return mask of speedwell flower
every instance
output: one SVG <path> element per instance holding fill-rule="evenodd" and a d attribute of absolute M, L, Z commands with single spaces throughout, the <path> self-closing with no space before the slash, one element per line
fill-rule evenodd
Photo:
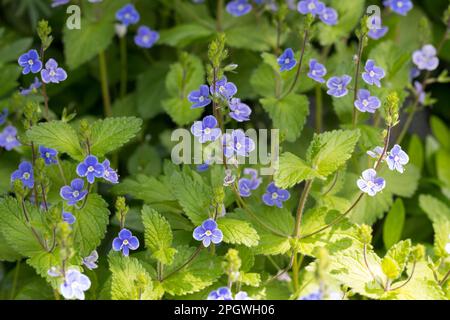
<path fill-rule="evenodd" d="M 139 245 L 139 241 L 137 237 L 133 236 L 131 232 L 127 229 L 124 228 L 119 232 L 118 237 L 116 237 L 113 241 L 112 247 L 114 251 L 122 251 L 122 252 L 124 256 L 128 256 L 129 254 L 129 249 L 134 250 L 138 249 Z"/>
<path fill-rule="evenodd" d="M 389 28 L 385 26 L 381 26 L 381 20 L 379 17 L 373 16 L 370 21 L 370 27 L 368 33 L 368 37 L 374 40 L 377 40 L 381 38 L 386 34 L 389 29 Z"/>
<path fill-rule="evenodd" d="M 116 184 L 119 182 L 118 179 L 118 175 L 116 171 L 110 167 L 110 161 L 106 159 L 105 159 L 102 165 L 104 169 L 103 178 L 104 179 L 114 184 Z"/>
<path fill-rule="evenodd" d="M 231 111 L 229 114 L 230 117 L 239 122 L 247 121 L 250 119 L 249 117 L 252 111 L 250 107 L 246 104 L 241 102 L 242 101 L 238 98 L 232 98 L 229 103 L 229 107 Z"/>
<path fill-rule="evenodd" d="M 56 157 L 58 153 L 57 150 L 49 148 L 47 148 L 43 146 L 39 146 L 39 150 L 40 156 L 43 160 L 44 159 L 46 165 L 56 164 L 57 162 L 57 161 Z"/>
<path fill-rule="evenodd" d="M 344 76 L 340 77 L 335 76 L 330 78 L 327 82 L 327 87 L 330 89 L 326 92 L 330 95 L 336 97 L 342 97 L 348 94 L 348 89 L 347 87 L 353 78 L 348 75 L 342 75 Z"/>
<path fill-rule="evenodd" d="M 382 68 L 375 65 L 375 61 L 370 59 L 366 62 L 365 68 L 365 72 L 363 72 L 362 77 L 365 82 L 370 85 L 376 85 L 377 87 L 381 87 L 381 85 L 380 80 L 384 78 L 385 76 L 385 72 Z"/>
<path fill-rule="evenodd" d="M 84 181 L 82 179 L 76 178 L 71 182 L 70 186 L 63 186 L 60 190 L 60 195 L 64 200 L 68 201 L 68 205 L 72 206 L 82 199 L 84 199 L 88 192 L 86 192 L 88 191 L 83 189 L 84 185 Z"/>
<path fill-rule="evenodd" d="M 29 95 L 29 94 L 38 91 L 36 90 L 42 86 L 42 84 L 38 77 L 35 77 L 34 82 L 26 89 L 22 89 L 20 90 L 20 94 L 24 96 Z"/>
<path fill-rule="evenodd" d="M 208 141 L 214 141 L 219 138 L 221 134 L 221 128 L 216 128 L 218 124 L 217 120 L 213 115 L 209 115 L 204 117 L 202 121 L 195 121 L 191 127 L 191 131 L 194 136 L 197 137 L 200 143 L 204 143 Z"/>
<path fill-rule="evenodd" d="M 18 60 L 19 65 L 23 68 L 22 73 L 23 74 L 25 75 L 31 72 L 35 74 L 42 70 L 42 63 L 40 60 L 38 52 L 34 49 L 33 49 L 29 51 L 28 52 L 21 55 Z"/>
<path fill-rule="evenodd" d="M 76 169 L 78 176 L 83 177 L 87 177 L 88 183 L 93 184 L 95 180 L 95 178 L 102 178 L 104 175 L 104 169 L 103 165 L 99 163 L 97 157 L 95 156 L 90 155 L 86 157 L 84 161 L 79 164 Z"/>
<path fill-rule="evenodd" d="M 323 64 L 318 63 L 316 59 L 311 59 L 309 62 L 309 66 L 310 70 L 307 75 L 310 78 L 320 83 L 324 83 L 326 81 L 322 78 L 327 74 L 327 70 Z"/>
<path fill-rule="evenodd" d="M 62 295 L 63 295 L 65 299 L 73 299 L 84 300 L 85 296 L 84 291 L 86 291 L 91 287 L 91 283 L 88 277 L 76 269 L 71 268 L 67 271 L 63 282 L 60 287 L 60 291 Z"/>
<path fill-rule="evenodd" d="M 290 70 L 294 68 L 297 62 L 294 56 L 294 52 L 291 48 L 287 48 L 283 53 L 282 55 L 278 57 L 277 61 L 280 67 L 280 71 L 286 71 Z"/>
<path fill-rule="evenodd" d="M 72 213 L 63 211 L 62 215 L 63 221 L 69 224 L 70 225 L 74 223 L 75 223 L 76 219 L 76 218 Z"/>
<path fill-rule="evenodd" d="M 357 95 L 357 100 L 355 100 L 354 105 L 359 111 L 364 112 L 375 113 L 376 110 L 381 106 L 381 102 L 377 97 L 373 96 L 371 96 L 369 91 L 365 89 L 359 89 Z"/>
<path fill-rule="evenodd" d="M 405 172 L 404 171 L 404 167 L 403 166 L 407 164 L 409 161 L 409 157 L 406 152 L 403 151 L 400 146 L 396 144 L 391 150 L 386 158 L 386 163 L 387 163 L 390 170 L 396 170 L 401 173 Z"/>
<path fill-rule="evenodd" d="M 323 22 L 328 25 L 336 25 L 338 21 L 338 14 L 336 10 L 332 8 L 328 7 L 326 7 L 319 15 L 320 20 Z"/>
<path fill-rule="evenodd" d="M 314 17 L 315 16 L 322 13 L 322 12 L 326 7 L 324 3 L 320 1 L 316 0 L 303 0 L 299 2 L 297 6 L 297 10 L 302 14 L 307 14 L 311 13 Z"/>
<path fill-rule="evenodd" d="M 245 168 L 247 169 L 244 169 L 244 174 L 252 176 L 249 178 L 241 178 L 238 183 L 239 194 L 243 197 L 248 197 L 252 194 L 251 193 L 252 190 L 256 190 L 262 182 L 262 179 L 258 177 L 258 173 L 257 170 L 249 168 Z"/>
<path fill-rule="evenodd" d="M 135 8 L 133 4 L 128 4 L 126 5 L 116 12 L 116 19 L 122 23 L 123 25 L 127 26 L 138 23 L 139 19 L 140 21 L 140 16 L 138 12 Z"/>
<path fill-rule="evenodd" d="M 24 186 L 31 189 L 34 185 L 34 181 L 33 168 L 31 163 L 27 161 L 24 161 L 19 164 L 18 170 L 14 171 L 11 176 L 11 180 L 12 182 L 16 180 L 21 180 Z"/>
<path fill-rule="evenodd" d="M 69 0 L 53 0 L 51 6 L 53 8 L 67 4 L 71 1 Z"/>
<path fill-rule="evenodd" d="M 2 125 L 6 122 L 9 112 L 7 108 L 4 108 L 2 112 L 0 112 L 0 125 Z"/>
<path fill-rule="evenodd" d="M 199 90 L 192 91 L 188 96 L 188 100 L 193 103 L 195 103 L 190 107 L 193 108 L 199 108 L 204 107 L 210 104 L 211 100 L 209 96 L 209 89 L 207 85 L 201 85 L 199 89 Z"/>
<path fill-rule="evenodd" d="M 134 41 L 137 46 L 144 48 L 150 48 L 158 41 L 159 37 L 159 33 L 150 29 L 149 27 L 145 26 L 140 26 L 138 29 L 137 34 L 134 38 Z"/>
<path fill-rule="evenodd" d="M 67 79 L 67 75 L 66 71 L 62 68 L 58 67 L 58 63 L 53 59 L 52 58 L 47 61 L 45 65 L 45 69 L 41 69 L 41 77 L 43 82 L 47 84 L 50 83 L 58 83 L 63 81 Z"/>
<path fill-rule="evenodd" d="M 96 269 L 98 267 L 97 263 L 98 257 L 98 252 L 95 250 L 93 250 L 90 254 L 90 255 L 84 258 L 83 259 L 82 263 L 90 270 Z"/>
<path fill-rule="evenodd" d="M 363 171 L 360 179 L 357 180 L 357 185 L 361 191 L 368 194 L 370 196 L 375 196 L 375 194 L 383 190 L 385 186 L 385 181 L 382 177 L 377 177 L 377 172 L 373 169 L 368 169 L 364 171 Z"/>
<path fill-rule="evenodd" d="M 290 198 L 290 194 L 289 191 L 282 189 L 278 188 L 274 183 L 275 182 L 271 182 L 267 187 L 266 192 L 262 197 L 263 202 L 267 205 L 270 206 L 274 206 L 274 205 L 280 208 L 284 207 L 283 206 L 283 202 L 288 200 Z"/>
<path fill-rule="evenodd" d="M 211 292 L 210 293 L 207 298 L 207 300 L 233 300 L 232 294 L 230 289 L 227 287 L 222 287 L 218 289 Z"/>
<path fill-rule="evenodd" d="M 418 50 L 413 53 L 413 61 L 416 66 L 421 70 L 426 70 L 431 71 L 435 70 L 438 66 L 439 64 L 439 60 L 436 56 L 437 52 L 434 46 L 430 44 L 429 44 L 422 46 L 422 49 Z"/>
<path fill-rule="evenodd" d="M 223 78 L 217 81 L 216 81 L 215 85 L 211 85 L 210 90 L 211 94 L 219 94 L 223 97 L 228 100 L 232 98 L 237 92 L 237 88 L 235 84 L 231 82 L 228 82 L 226 77 L 224 76 Z"/>
<path fill-rule="evenodd" d="M 229 2 L 226 6 L 226 11 L 231 15 L 237 17 L 242 16 L 250 12 L 252 8 L 251 4 L 249 4 L 247 0 L 234 0 Z"/>
<path fill-rule="evenodd" d="M 219 244 L 223 239 L 223 235 L 222 231 L 218 228 L 217 223 L 212 219 L 208 219 L 203 222 L 201 226 L 196 227 L 193 232 L 193 237 L 195 240 L 202 241 L 204 247 L 208 247 L 211 242 L 215 244 Z"/>
<path fill-rule="evenodd" d="M 255 144 L 253 140 L 245 135 L 244 131 L 240 129 L 236 129 L 238 130 L 233 130 L 231 134 L 227 133 L 223 135 L 222 141 L 224 153 L 227 158 L 229 158 L 236 154 L 239 156 L 248 156 L 250 152 L 252 152 L 255 148 Z"/>
<path fill-rule="evenodd" d="M 413 7 L 411 0 L 386 0 L 382 2 L 384 6 L 388 7 L 394 12 L 401 15 L 406 16 L 407 14 Z"/>
<path fill-rule="evenodd" d="M 383 148 L 379 146 L 376 147 L 372 150 L 370 150 L 366 152 L 370 157 L 375 158 L 379 158 L 383 153 Z"/>
<path fill-rule="evenodd" d="M 0 134 L 0 147 L 4 148 L 8 151 L 12 150 L 12 149 L 21 145 L 19 141 L 17 139 L 17 129 L 13 126 L 8 126 L 4 128 L 4 129 Z"/>

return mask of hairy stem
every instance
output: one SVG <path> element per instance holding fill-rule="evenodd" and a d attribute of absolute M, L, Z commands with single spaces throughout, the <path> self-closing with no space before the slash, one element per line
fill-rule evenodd
<path fill-rule="evenodd" d="M 300 229 L 305 206 L 309 193 L 310 192 L 313 180 L 306 180 L 305 185 L 301 195 L 299 199 L 299 201 L 296 214 L 296 222 L 294 231 L 293 235 L 295 238 L 299 238 L 300 234 Z"/>
<path fill-rule="evenodd" d="M 112 115 L 111 101 L 109 91 L 108 78 L 105 53 L 106 52 L 102 51 L 99 54 L 99 66 L 101 85 L 103 102 L 104 114 L 107 117 L 113 116 Z"/>
<path fill-rule="evenodd" d="M 127 75 L 128 71 L 127 62 L 127 48 L 126 37 L 124 36 L 120 38 L 120 58 L 121 68 L 120 89 L 120 97 L 123 98 L 125 97 L 127 90 Z"/>
<path fill-rule="evenodd" d="M 369 265 L 367 259 L 367 244 L 364 244 L 363 249 L 363 256 L 365 265 L 371 276 L 374 281 L 378 283 L 383 290 L 386 290 L 386 287 L 376 278 Z"/>
<path fill-rule="evenodd" d="M 417 262 L 414 260 L 410 276 L 408 278 L 405 282 L 397 287 L 391 289 L 389 290 L 395 291 L 393 290 L 397 290 L 405 286 L 409 283 L 413 276 L 415 271 L 416 265 Z"/>
<path fill-rule="evenodd" d="M 165 277 L 160 280 L 161 282 L 165 280 L 175 274 L 181 270 L 185 267 L 189 265 L 198 255 L 204 247 L 203 244 L 200 244 L 200 245 L 196 250 L 190 257 L 189 259 L 180 266 L 171 272 L 166 275 Z"/>
<path fill-rule="evenodd" d="M 441 281 L 439 281 L 439 283 L 441 286 L 449 279 L 450 275 L 450 269 L 445 275 Z"/>
<path fill-rule="evenodd" d="M 360 69 L 363 50 L 364 44 L 363 45 L 364 37 L 364 33 L 359 39 L 358 50 L 357 63 L 356 65 L 355 76 L 354 97 L 353 102 L 357 101 L 358 86 Z M 353 115 L 352 120 L 353 128 L 355 128 L 357 123 L 358 112 L 356 108 L 353 106 Z"/>

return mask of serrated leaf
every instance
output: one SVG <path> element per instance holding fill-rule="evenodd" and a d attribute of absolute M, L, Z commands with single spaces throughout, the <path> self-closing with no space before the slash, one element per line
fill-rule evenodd
<path fill-rule="evenodd" d="M 141 212 L 144 227 L 145 245 L 152 253 L 154 258 L 155 258 L 163 264 L 172 264 L 176 249 L 171 248 L 173 237 L 171 228 L 167 220 L 163 217 L 155 210 L 147 206 L 144 206 Z"/>
<path fill-rule="evenodd" d="M 98 120 L 92 124 L 91 130 L 92 134 L 91 149 L 91 154 L 101 157 L 108 153 L 118 149 L 134 137 L 141 130 L 142 120 L 134 117 L 121 117 L 119 118 L 109 118 L 102 120 Z"/>
<path fill-rule="evenodd" d="M 320 134 L 315 134 L 313 140 L 310 145 L 307 152 L 307 162 L 321 175 L 325 177 L 334 172 L 345 164 L 345 163 L 351 156 L 360 136 L 359 130 L 337 130 L 335 131 L 327 132 Z"/>
<path fill-rule="evenodd" d="M 241 220 L 226 218 L 217 219 L 218 227 L 223 233 L 223 241 L 226 243 L 238 244 L 242 244 L 248 247 L 256 246 L 259 241 L 259 237 L 257 231 L 252 227 L 250 223 Z"/>
<path fill-rule="evenodd" d="M 34 126 L 26 132 L 28 138 L 36 144 L 55 149 L 61 153 L 66 153 L 76 160 L 81 160 L 83 157 L 83 151 L 80 145 L 76 131 L 68 124 L 61 121 L 50 121 L 52 122 L 41 123 Z"/>
<path fill-rule="evenodd" d="M 176 47 L 182 48 L 190 44 L 195 41 L 207 38 L 213 34 L 213 30 L 202 25 L 191 23 L 186 24 L 179 24 L 170 29 L 162 30 L 161 29 L 159 43 L 165 44 Z"/>
<path fill-rule="evenodd" d="M 411 240 L 404 240 L 406 241 L 401 241 L 392 246 L 388 251 L 382 261 L 382 269 L 385 274 L 389 279 L 394 280 L 398 278 L 402 273 L 406 266 L 411 250 Z"/>
<path fill-rule="evenodd" d="M 297 184 L 304 180 L 308 180 L 318 176 L 316 172 L 300 158 L 289 152 L 285 152 L 280 156 L 278 169 L 275 171 L 274 178 L 275 184 L 279 187 L 285 189 L 292 187 Z"/>
<path fill-rule="evenodd" d="M 405 218 L 405 211 L 404 207 L 403 202 L 399 197 L 394 203 L 389 212 L 384 223 L 383 228 L 383 241 L 386 249 L 388 249 L 400 240 L 402 234 Z"/>
<path fill-rule="evenodd" d="M 408 153 L 410 161 L 410 164 L 412 164 L 416 167 L 421 171 L 423 167 L 424 161 L 424 149 L 423 144 L 421 140 L 417 135 L 413 135 L 410 140 L 408 148 Z"/>

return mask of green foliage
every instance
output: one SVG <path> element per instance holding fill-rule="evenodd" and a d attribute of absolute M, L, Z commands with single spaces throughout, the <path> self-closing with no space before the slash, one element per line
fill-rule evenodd
<path fill-rule="evenodd" d="M 384 223 L 383 228 L 383 241 L 386 248 L 389 249 L 391 246 L 399 241 L 401 237 L 405 220 L 405 211 L 404 207 L 403 202 L 399 197 L 394 203 L 389 212 Z"/>
<path fill-rule="evenodd" d="M 304 180 L 308 180 L 312 178 L 318 177 L 318 174 L 308 165 L 301 159 L 293 154 L 288 152 L 281 154 L 279 161 L 279 167 L 276 171 L 274 177 L 275 182 L 278 187 L 286 189 L 291 187 L 303 181 Z"/>
<path fill-rule="evenodd" d="M 239 220 L 227 218 L 222 218 L 217 221 L 218 223 L 218 227 L 223 233 L 223 240 L 225 243 L 240 244 L 245 245 L 249 247 L 256 246 L 259 241 L 259 237 L 257 231 L 247 222 Z"/>

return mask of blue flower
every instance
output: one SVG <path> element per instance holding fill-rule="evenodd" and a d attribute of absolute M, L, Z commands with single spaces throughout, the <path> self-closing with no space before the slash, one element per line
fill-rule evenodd
<path fill-rule="evenodd" d="M 215 83 L 215 92 L 214 91 L 214 86 L 212 85 L 211 84 L 210 90 L 211 94 L 219 94 L 227 100 L 233 97 L 237 92 L 237 88 L 235 84 L 231 82 L 228 82 L 226 77 L 224 75 L 224 77 Z"/>
<path fill-rule="evenodd" d="M 252 8 L 251 4 L 248 3 L 247 0 L 234 0 L 229 2 L 226 6 L 226 11 L 233 16 L 237 17 L 242 16 L 250 12 Z"/>
<path fill-rule="evenodd" d="M 27 161 L 24 161 L 19 164 L 18 170 L 14 171 L 11 176 L 11 181 L 20 180 L 21 180 L 24 186 L 31 189 L 34 185 L 34 181 L 33 168 L 31 163 Z"/>
<path fill-rule="evenodd" d="M 199 172 L 204 172 L 208 170 L 209 168 L 209 164 L 205 163 L 201 164 L 196 166 L 196 170 Z"/>
<path fill-rule="evenodd" d="M 140 47 L 145 48 L 151 48 L 154 44 L 154 43 L 158 41 L 159 37 L 159 33 L 150 29 L 149 27 L 145 26 L 140 26 L 138 29 L 137 34 L 134 38 L 135 44 Z"/>
<path fill-rule="evenodd" d="M 67 75 L 66 71 L 62 68 L 58 67 L 58 63 L 53 59 L 52 58 L 47 61 L 45 65 L 45 69 L 41 69 L 41 77 L 43 82 L 47 84 L 50 83 L 58 83 L 63 81 L 67 79 Z"/>
<path fill-rule="evenodd" d="M 4 128 L 4 129 L 0 134 L 0 147 L 4 148 L 8 151 L 12 150 L 12 149 L 21 145 L 19 141 L 17 139 L 17 129 L 13 126 L 8 126 Z"/>
<path fill-rule="evenodd" d="M 4 108 L 2 112 L 0 112 L 0 125 L 2 125 L 6 122 L 9 112 L 7 108 Z"/>
<path fill-rule="evenodd" d="M 278 57 L 277 61 L 280 67 L 280 71 L 286 71 L 290 70 L 294 68 L 297 62 L 294 56 L 294 52 L 291 48 L 287 48 L 280 57 Z"/>
<path fill-rule="evenodd" d="M 209 97 L 209 89 L 207 85 L 201 85 L 199 89 L 199 90 L 192 91 L 188 96 L 188 100 L 193 103 L 195 103 L 190 107 L 193 108 L 199 108 L 204 107 L 210 104 L 211 103 L 211 99 Z"/>
<path fill-rule="evenodd" d="M 32 49 L 26 53 L 21 55 L 18 60 L 19 65 L 23 68 L 22 73 L 23 74 L 25 75 L 31 72 L 35 74 L 42 70 L 42 63 L 40 60 L 38 52 L 36 50 Z"/>
<path fill-rule="evenodd" d="M 239 292 L 235 294 L 234 300 L 252 300 L 248 295 L 248 293 L 244 291 L 239 291 Z"/>
<path fill-rule="evenodd" d="M 272 206 L 276 205 L 277 207 L 282 208 L 283 206 L 283 202 L 288 200 L 290 197 L 290 193 L 286 190 L 278 188 L 272 181 L 267 187 L 266 192 L 262 197 L 263 202 L 268 206 Z"/>
<path fill-rule="evenodd" d="M 314 16 L 321 14 L 324 9 L 326 8 L 324 3 L 320 1 L 316 0 L 304 0 L 299 2 L 297 6 L 297 10 L 302 14 L 307 14 L 311 13 Z"/>
<path fill-rule="evenodd" d="M 411 0 L 385 0 L 384 2 L 383 0 L 383 5 L 387 7 L 390 7 L 390 9 L 398 14 L 405 16 L 407 15 L 407 14 L 413 7 Z"/>
<path fill-rule="evenodd" d="M 381 19 L 375 16 L 374 15 L 372 19 L 371 17 L 371 25 L 369 29 L 368 35 L 371 39 L 376 40 L 380 39 L 381 38 L 386 34 L 389 29 L 390 28 L 381 26 Z"/>
<path fill-rule="evenodd" d="M 370 59 L 366 62 L 365 68 L 365 72 L 363 72 L 362 77 L 365 82 L 370 85 L 374 85 L 374 83 L 377 87 L 381 87 L 381 85 L 380 80 L 385 77 L 385 73 L 383 69 L 380 67 L 375 66 L 375 61 Z"/>
<path fill-rule="evenodd" d="M 29 95 L 29 94 L 38 91 L 36 90 L 42 86 L 42 84 L 37 76 L 36 78 L 35 76 L 34 82 L 26 89 L 22 89 L 20 90 L 20 94 L 24 96 Z"/>
<path fill-rule="evenodd" d="M 368 194 L 370 196 L 374 196 L 379 192 L 383 190 L 385 186 L 385 181 L 382 177 L 377 177 L 377 172 L 373 169 L 372 168 L 366 170 L 362 172 L 361 178 L 357 180 L 357 185 L 359 189 L 363 192 Z"/>
<path fill-rule="evenodd" d="M 373 96 L 371 96 L 369 91 L 364 89 L 359 89 L 357 95 L 357 99 L 354 103 L 354 105 L 359 111 L 364 112 L 375 113 L 376 110 L 381 106 L 381 102 L 377 97 Z"/>
<path fill-rule="evenodd" d="M 69 0 L 53 0 L 51 6 L 52 8 L 64 5 L 69 3 L 71 1 Z"/>
<path fill-rule="evenodd" d="M 227 158 L 229 158 L 236 154 L 239 156 L 248 156 L 250 152 L 252 152 L 255 148 L 255 144 L 253 140 L 245 135 L 244 131 L 240 129 L 236 129 L 238 130 L 233 130 L 231 134 L 227 133 L 223 135 L 222 142 L 224 154 Z"/>
<path fill-rule="evenodd" d="M 300 300 L 321 300 L 323 299 L 323 295 L 321 291 L 317 291 L 307 295 L 300 298 Z"/>
<path fill-rule="evenodd" d="M 203 222 L 201 226 L 196 227 L 193 232 L 193 237 L 195 240 L 202 241 L 204 247 L 208 247 L 211 242 L 215 244 L 219 244 L 223 238 L 223 234 L 221 230 L 217 228 L 217 223 L 212 219 L 208 219 Z"/>
<path fill-rule="evenodd" d="M 439 64 L 439 60 L 436 56 L 437 52 L 434 46 L 430 44 L 429 44 L 422 46 L 422 49 L 418 50 L 413 53 L 413 60 L 414 64 L 418 67 L 419 70 L 426 70 L 431 71 L 435 70 L 438 66 Z"/>
<path fill-rule="evenodd" d="M 379 146 L 376 147 L 372 150 L 370 150 L 366 152 L 370 157 L 375 158 L 379 158 L 383 153 L 383 148 Z"/>
<path fill-rule="evenodd" d="M 95 178 L 103 178 L 105 169 L 104 169 L 103 165 L 99 163 L 97 157 L 90 155 L 86 157 L 84 161 L 79 164 L 76 169 L 78 176 L 83 177 L 87 177 L 88 183 L 93 184 L 95 180 Z"/>
<path fill-rule="evenodd" d="M 116 19 L 122 23 L 123 25 L 127 26 L 138 23 L 139 19 L 140 21 L 140 16 L 133 4 L 128 4 L 126 5 L 116 12 Z"/>
<path fill-rule="evenodd" d="M 323 22 L 328 25 L 336 25 L 338 21 L 338 14 L 336 10 L 332 8 L 328 7 L 326 7 L 319 15 L 320 20 Z"/>
<path fill-rule="evenodd" d="M 96 250 L 93 250 L 90 255 L 84 258 L 83 257 L 82 263 L 90 270 L 96 269 L 98 266 L 96 263 L 98 259 L 98 254 Z"/>
<path fill-rule="evenodd" d="M 309 66 L 310 70 L 307 75 L 310 78 L 320 83 L 324 83 L 326 81 L 322 78 L 327 74 L 327 70 L 323 64 L 318 63 L 316 59 L 311 59 L 309 62 Z"/>
<path fill-rule="evenodd" d="M 46 165 L 56 164 L 57 162 L 57 161 L 56 157 L 58 153 L 55 149 L 47 148 L 43 146 L 39 146 L 39 150 L 40 156 L 43 160 L 44 159 Z"/>
<path fill-rule="evenodd" d="M 262 182 L 262 179 L 258 177 L 258 173 L 257 170 L 249 168 L 245 168 L 247 169 L 244 169 L 244 174 L 249 175 L 252 177 L 250 178 L 241 178 L 238 183 L 238 187 L 239 193 L 242 197 L 248 197 L 251 195 L 251 191 L 257 189 Z"/>
<path fill-rule="evenodd" d="M 119 182 L 118 179 L 118 175 L 116 171 L 110 167 L 110 161 L 106 159 L 105 159 L 102 165 L 104 169 L 103 178 L 108 181 L 114 184 L 116 184 Z"/>
<path fill-rule="evenodd" d="M 347 87 L 351 81 L 352 79 L 351 77 L 347 75 L 342 75 L 344 76 L 340 77 L 335 76 L 330 78 L 327 82 L 327 87 L 330 89 L 326 92 L 330 95 L 336 97 L 342 97 L 348 94 L 348 90 Z"/>
<path fill-rule="evenodd" d="M 423 105 L 425 103 L 426 93 L 424 90 L 423 85 L 418 81 L 414 81 L 415 94 L 417 95 L 419 103 Z"/>
<path fill-rule="evenodd" d="M 218 289 L 211 292 L 210 293 L 207 298 L 207 300 L 233 300 L 231 290 L 227 287 L 222 287 Z"/>
<path fill-rule="evenodd" d="M 138 249 L 139 245 L 139 241 L 137 237 L 133 236 L 131 232 L 127 229 L 124 228 L 119 232 L 118 237 L 116 237 L 113 241 L 112 247 L 114 251 L 122 251 L 122 252 L 124 256 L 128 256 L 129 254 L 129 249 L 134 250 Z"/>
<path fill-rule="evenodd" d="M 60 291 L 62 295 L 63 295 L 65 299 L 73 299 L 84 300 L 85 296 L 84 291 L 86 291 L 91 287 L 91 283 L 88 277 L 76 269 L 70 268 L 66 273 L 64 281 L 60 287 Z"/>
<path fill-rule="evenodd" d="M 221 128 L 216 128 L 218 124 L 217 120 L 213 115 L 209 115 L 204 117 L 202 121 L 195 121 L 191 127 L 191 131 L 194 136 L 197 137 L 200 143 L 204 143 L 208 141 L 214 141 L 219 138 L 221 134 Z"/>
<path fill-rule="evenodd" d="M 62 215 L 63 221 L 69 224 L 70 225 L 72 225 L 74 222 L 75 224 L 76 218 L 72 213 L 63 211 Z"/>
<path fill-rule="evenodd" d="M 60 190 L 60 195 L 64 200 L 68 201 L 68 205 L 72 206 L 73 205 L 84 198 L 87 194 L 87 190 L 83 190 L 84 182 L 82 179 L 77 178 L 72 181 L 70 186 L 63 186 Z"/>
<path fill-rule="evenodd" d="M 229 103 L 229 107 L 231 111 L 229 114 L 230 117 L 239 122 L 247 121 L 251 119 L 249 117 L 252 112 L 251 108 L 246 104 L 241 102 L 242 101 L 238 98 L 232 98 Z"/>
<path fill-rule="evenodd" d="M 404 171 L 404 167 L 403 166 L 407 164 L 409 161 L 409 157 L 406 152 L 404 152 L 400 146 L 396 144 L 391 150 L 386 158 L 386 161 L 390 170 L 396 170 L 401 173 L 405 172 Z"/>

